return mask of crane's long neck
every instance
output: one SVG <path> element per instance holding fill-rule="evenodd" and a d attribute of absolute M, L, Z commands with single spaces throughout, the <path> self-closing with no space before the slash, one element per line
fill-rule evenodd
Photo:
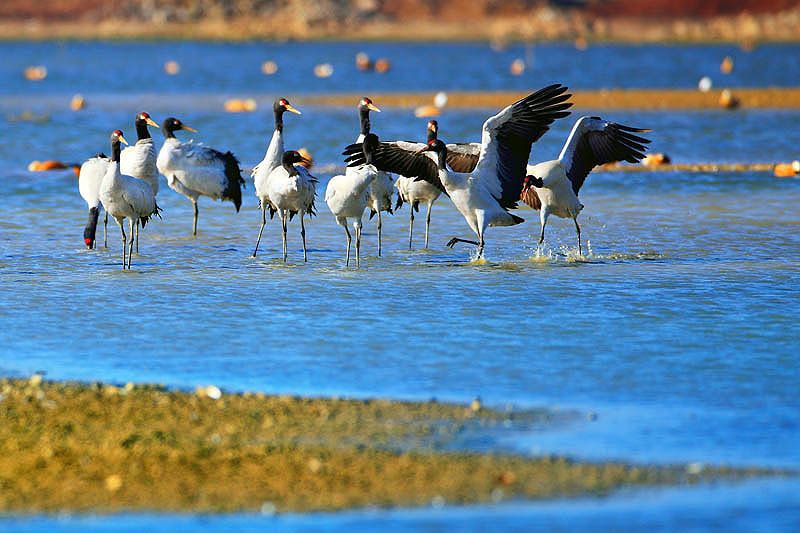
<path fill-rule="evenodd" d="M 284 110 L 282 107 L 278 107 L 274 110 L 275 128 L 275 132 L 283 132 L 283 118 Z"/>
<path fill-rule="evenodd" d="M 365 136 L 370 133 L 370 127 L 371 127 L 369 115 L 370 111 L 367 107 L 362 107 L 359 109 L 360 119 L 360 131 L 361 135 Z"/>
<path fill-rule="evenodd" d="M 429 143 L 432 141 L 437 140 L 437 134 L 436 130 L 429 128 L 428 131 L 427 142 Z"/>
<path fill-rule="evenodd" d="M 137 134 L 138 140 L 148 139 L 152 137 L 149 131 L 148 126 L 146 122 L 142 120 L 137 120 L 135 123 Z"/>
<path fill-rule="evenodd" d="M 163 133 L 165 138 L 167 139 L 176 138 L 174 132 L 173 128 L 168 125 L 162 125 L 163 127 Z"/>
<path fill-rule="evenodd" d="M 120 159 L 121 149 L 121 144 L 119 140 L 114 140 L 111 144 L 111 161 L 114 163 L 119 163 Z"/>

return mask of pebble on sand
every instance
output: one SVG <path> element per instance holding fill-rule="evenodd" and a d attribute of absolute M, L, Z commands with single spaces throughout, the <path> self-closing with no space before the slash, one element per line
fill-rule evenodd
<path fill-rule="evenodd" d="M 225 101 L 224 106 L 225 111 L 233 113 L 242 112 L 251 112 L 256 110 L 257 104 L 255 100 L 251 98 L 246 99 L 230 99 Z"/>

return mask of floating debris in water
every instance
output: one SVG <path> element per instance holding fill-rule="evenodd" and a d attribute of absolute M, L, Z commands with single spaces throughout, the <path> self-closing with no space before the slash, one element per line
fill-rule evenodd
<path fill-rule="evenodd" d="M 268 75 L 272 75 L 278 72 L 278 67 L 277 63 L 271 60 L 263 62 L 261 66 L 261 70 L 263 74 Z"/>
<path fill-rule="evenodd" d="M 384 58 L 380 58 L 375 61 L 374 69 L 376 73 L 382 74 L 389 71 L 391 67 L 390 61 Z"/>
<path fill-rule="evenodd" d="M 180 66 L 178 62 L 173 60 L 169 60 L 164 64 L 164 68 L 165 72 L 169 75 L 177 75 L 180 71 Z"/>
<path fill-rule="evenodd" d="M 257 110 L 257 102 L 251 98 L 246 99 L 229 99 L 224 102 L 224 107 L 225 111 L 234 113 L 239 112 L 251 112 Z"/>
<path fill-rule="evenodd" d="M 319 64 L 314 67 L 314 76 L 321 78 L 325 78 L 329 77 L 333 74 L 334 70 L 333 66 L 329 63 L 322 63 L 324 64 Z"/>
<path fill-rule="evenodd" d="M 523 59 L 518 58 L 513 61 L 510 66 L 510 74 L 517 76 L 522 75 L 525 71 L 525 63 Z"/>
<path fill-rule="evenodd" d="M 791 163 L 782 163 L 776 164 L 774 168 L 773 173 L 775 177 L 794 177 L 800 174 L 800 160 L 796 160 Z"/>
<path fill-rule="evenodd" d="M 713 84 L 712 79 L 708 76 L 704 76 L 699 80 L 698 85 L 698 89 L 702 92 L 706 93 L 712 88 Z"/>
<path fill-rule="evenodd" d="M 671 158 L 667 155 L 663 153 L 649 153 L 641 160 L 641 164 L 645 166 L 652 167 L 663 165 L 671 163 Z"/>
<path fill-rule="evenodd" d="M 70 109 L 74 111 L 78 111 L 86 108 L 87 103 L 85 98 L 81 94 L 77 94 L 72 97 L 70 104 Z"/>
<path fill-rule="evenodd" d="M 46 67 L 41 65 L 36 66 L 30 66 L 25 68 L 23 72 L 25 78 L 31 81 L 40 81 L 46 78 L 48 74 L 48 71 Z"/>
<path fill-rule="evenodd" d="M 722 61 L 720 65 L 720 71 L 724 74 L 729 74 L 733 71 L 734 65 L 733 59 L 729 56 L 726 56 Z"/>
<path fill-rule="evenodd" d="M 364 52 L 358 52 L 355 57 L 355 63 L 358 70 L 363 71 L 367 71 L 372 69 L 372 63 L 368 55 Z"/>

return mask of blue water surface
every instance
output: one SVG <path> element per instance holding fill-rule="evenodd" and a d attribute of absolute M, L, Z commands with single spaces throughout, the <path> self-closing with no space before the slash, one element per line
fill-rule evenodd
<path fill-rule="evenodd" d="M 791 85 L 797 80 L 797 46 L 765 45 L 748 54 L 731 47 L 595 46 L 583 53 L 564 45 L 536 45 L 530 77 L 506 77 L 507 62 L 522 49 L 494 52 L 484 45 L 103 43 L 2 44 L 0 112 L 6 117 L 0 148 L 0 181 L 4 188 L 0 240 L 0 375 L 25 376 L 40 370 L 53 379 L 154 382 L 185 388 L 211 383 L 231 391 L 468 401 L 479 395 L 486 405 L 579 413 L 549 427 L 511 427 L 464 444 L 475 449 L 531 454 L 556 453 L 592 460 L 800 467 L 800 375 L 797 309 L 800 266 L 800 181 L 754 172 L 690 173 L 593 173 L 581 192 L 585 258 L 578 261 L 572 221 L 551 218 L 544 250 L 537 257 L 538 213 L 520 209 L 526 224 L 487 232 L 487 264 L 472 263 L 469 248 L 446 249 L 450 236 L 469 237 L 469 228 L 444 196 L 433 208 L 430 251 L 420 250 L 424 216 L 417 218 L 415 250 L 407 251 L 408 207 L 384 219 L 384 257 L 378 259 L 374 221 L 366 223 L 362 269 L 343 269 L 345 237 L 323 202 L 325 184 L 341 162 L 340 150 L 357 136 L 354 108 L 303 107 L 304 115 L 286 117 L 287 147 L 307 146 L 317 163 L 319 216 L 307 223 L 310 262 L 303 265 L 297 221 L 290 224 L 288 265 L 281 262 L 279 224 L 268 223 L 258 260 L 249 258 L 261 219 L 250 181 L 239 213 L 230 205 L 200 200 L 200 235 L 191 239 L 191 204 L 162 183 L 158 199 L 165 215 L 146 229 L 131 272 L 121 272 L 119 229 L 109 226 L 109 250 L 85 251 L 81 236 L 87 213 L 72 172 L 30 173 L 25 168 L 31 159 L 78 161 L 107 147 L 110 130 L 120 127 L 131 137 L 133 113 L 146 108 L 158 121 L 173 113 L 201 131 L 194 137 L 218 148 L 234 150 L 246 168 L 261 159 L 272 129 L 270 111 L 233 115 L 220 111 L 226 94 L 250 91 L 267 96 L 333 91 L 536 88 L 555 79 L 580 87 L 633 86 L 693 86 L 700 72 L 714 72 L 722 55 L 736 53 L 738 85 Z M 277 516 L 158 516 L 8 518 L 1 526 L 22 529 L 261 529 L 457 529 L 730 530 L 794 530 L 800 505 L 795 479 L 621 493 L 609 498 L 478 507 Z M 777 162 L 798 158 L 798 111 L 618 112 L 579 110 L 652 130 L 653 150 L 668 152 L 676 162 Z M 373 127 L 383 138 L 421 138 L 426 124 L 407 109 L 388 109 L 373 118 Z M 445 110 L 439 120 L 444 140 L 475 140 L 490 110 Z M 354 52 L 362 48 L 394 59 L 391 76 L 348 74 Z M 556 158 L 575 117 L 560 121 L 535 145 L 531 160 Z M 38 85 L 21 79 L 20 69 L 31 63 L 48 63 L 51 75 Z M 333 78 L 318 80 L 308 73 L 312 65 L 327 58 L 337 67 Z M 85 91 L 91 105 L 79 114 L 65 108 L 70 94 Z M 430 76 L 411 75 L 412 56 L 431 56 Z M 168 79 L 160 68 L 168 57 L 182 61 L 182 75 Z M 277 58 L 282 70 L 267 79 L 257 69 L 264 58 Z M 208 54 L 235 67 L 220 76 Z M 667 75 L 643 59 L 654 56 L 672 69 Z M 27 109 L 40 120 L 20 120 Z"/>

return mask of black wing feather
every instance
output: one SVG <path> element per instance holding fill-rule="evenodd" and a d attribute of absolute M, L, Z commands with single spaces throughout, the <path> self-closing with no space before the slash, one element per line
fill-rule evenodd
<path fill-rule="evenodd" d="M 646 146 L 651 140 L 635 135 L 630 132 L 643 133 L 651 130 L 635 128 L 614 123 L 608 123 L 603 130 L 591 130 L 583 134 L 579 140 L 574 151 L 572 162 L 567 175 L 572 183 L 573 191 L 577 194 L 591 171 L 595 166 L 618 161 L 626 161 L 630 163 L 637 163 L 645 156 Z"/>
<path fill-rule="evenodd" d="M 570 115 L 567 109 L 573 105 L 567 101 L 572 95 L 566 92 L 568 88 L 559 84 L 555 84 L 544 88 L 511 105 L 511 117 L 495 129 L 498 146 L 497 151 L 497 177 L 501 185 L 502 194 L 498 201 L 505 209 L 516 208 L 520 197 L 532 144 L 544 135 L 555 120 Z"/>
<path fill-rule="evenodd" d="M 421 179 L 429 182 L 445 193 L 444 187 L 438 176 L 438 166 L 430 157 L 403 149 L 393 143 L 380 142 L 372 152 L 372 163 L 377 170 L 399 174 L 411 178 Z M 366 158 L 363 152 L 363 145 L 359 142 L 346 147 L 342 154 L 348 156 L 345 160 L 348 167 L 357 167 L 366 164 Z"/>

